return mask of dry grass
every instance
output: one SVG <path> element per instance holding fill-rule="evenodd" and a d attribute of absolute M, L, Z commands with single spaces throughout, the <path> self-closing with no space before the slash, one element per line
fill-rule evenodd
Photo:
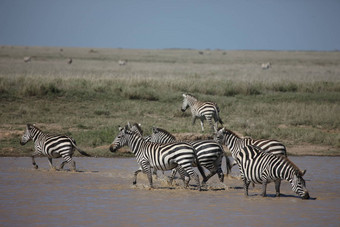
<path fill-rule="evenodd" d="M 265 51 L 204 51 L 203 55 L 196 50 L 145 50 L 66 48 L 38 47 L 4 47 L 0 49 L 1 136 L 1 154 L 6 155 L 28 153 L 32 146 L 19 148 L 17 130 L 23 130 L 26 123 L 35 123 L 48 131 L 72 135 L 80 145 L 100 155 L 110 155 L 105 148 L 115 137 L 117 126 L 130 121 L 141 122 L 147 134 L 152 126 L 162 127 L 174 133 L 201 133 L 199 124 L 192 126 L 189 113 L 182 114 L 179 110 L 182 102 L 181 95 L 185 91 L 194 94 L 201 100 L 213 101 L 219 104 L 225 126 L 246 136 L 257 138 L 275 138 L 283 141 L 290 147 L 311 145 L 318 148 L 318 154 L 339 155 L 340 141 L 339 125 L 340 99 L 340 52 L 287 52 Z M 272 62 L 272 69 L 261 70 L 261 62 Z M 118 59 L 128 59 L 128 65 L 118 66 Z M 32 62 L 24 63 L 23 56 L 32 56 Z M 69 57 L 73 59 L 73 64 L 66 64 Z M 325 148 L 320 152 L 320 146 Z"/>

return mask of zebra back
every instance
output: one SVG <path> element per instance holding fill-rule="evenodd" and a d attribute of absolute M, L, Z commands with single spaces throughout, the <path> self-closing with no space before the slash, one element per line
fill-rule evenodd
<path fill-rule="evenodd" d="M 268 140 L 262 139 L 258 140 L 250 138 L 242 138 L 239 136 L 234 132 L 230 130 L 225 128 L 220 128 L 215 135 L 215 140 L 222 144 L 225 144 L 231 152 L 234 158 L 234 159 L 243 147 L 249 145 L 253 145 L 258 147 L 262 150 L 267 153 L 271 153 L 275 155 L 280 155 L 287 156 L 286 149 L 285 145 L 280 142 L 276 140 Z"/>

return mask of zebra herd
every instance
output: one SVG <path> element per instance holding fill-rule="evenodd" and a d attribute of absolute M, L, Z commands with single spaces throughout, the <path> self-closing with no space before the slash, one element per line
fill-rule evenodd
<path fill-rule="evenodd" d="M 200 118 L 202 131 L 204 131 L 203 121 L 207 120 L 213 131 L 214 140 L 184 141 L 177 141 L 173 135 L 164 129 L 153 127 L 151 136 L 143 136 L 143 131 L 140 124 L 129 124 L 123 127 L 119 127 L 119 131 L 109 148 L 112 153 L 124 146 L 128 146 L 136 158 L 139 167 L 134 173 L 133 185 L 137 183 L 137 175 L 141 172 L 146 173 L 150 188 L 154 188 L 152 174 L 157 174 L 158 170 L 164 171 L 173 170 L 170 179 L 171 184 L 177 171 L 187 188 L 191 178 L 196 182 L 197 189 L 202 190 L 199 176 L 193 168 L 197 167 L 203 179 L 201 185 L 206 185 L 208 180 L 216 174 L 221 182 L 225 181 L 221 165 L 224 156 L 226 161 L 226 174 L 230 173 L 232 165 L 238 164 L 244 186 L 244 194 L 248 196 L 248 187 L 250 183 L 262 184 L 262 196 L 266 196 L 266 187 L 268 183 L 275 182 L 276 196 L 280 196 L 280 188 L 281 180 L 286 180 L 291 183 L 292 190 L 303 199 L 310 199 L 303 177 L 306 171 L 302 171 L 287 158 L 286 146 L 277 140 L 256 140 L 249 138 L 241 138 L 235 133 L 225 127 L 217 128 L 217 122 L 224 126 L 219 114 L 220 110 L 215 102 L 200 102 L 193 95 L 183 94 L 183 104 L 181 110 L 185 111 L 190 106 L 193 125 L 196 119 Z M 47 156 L 51 168 L 56 169 L 52 164 L 52 159 L 61 157 L 65 159 L 58 168 L 62 169 L 66 163 L 70 163 L 75 172 L 76 166 L 72 156 L 75 149 L 85 156 L 91 156 L 78 148 L 75 141 L 71 137 L 60 135 L 55 136 L 43 133 L 40 129 L 33 125 L 27 124 L 25 132 L 20 141 L 21 146 L 33 139 L 35 151 L 32 155 L 32 165 L 37 169 L 34 157 L 38 155 Z M 226 146 L 230 151 L 234 160 L 232 164 L 223 149 L 222 145 Z M 203 167 L 210 171 L 206 177 Z"/>

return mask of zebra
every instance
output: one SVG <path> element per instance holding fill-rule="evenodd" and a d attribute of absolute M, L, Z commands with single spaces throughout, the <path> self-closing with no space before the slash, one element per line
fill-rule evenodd
<path fill-rule="evenodd" d="M 258 146 L 248 145 L 243 147 L 236 157 L 239 167 L 244 185 L 244 192 L 245 196 L 248 196 L 248 188 L 250 183 L 262 184 L 262 196 L 266 197 L 266 190 L 267 184 L 271 182 L 275 182 L 276 197 L 280 197 L 280 185 L 281 179 L 286 180 L 291 183 L 292 190 L 296 193 L 303 199 L 310 199 L 309 194 L 306 188 L 305 182 L 302 177 L 305 173 L 305 171 L 303 172 L 292 162 L 287 158 L 283 156 L 278 156 L 262 151 Z"/>
<path fill-rule="evenodd" d="M 127 64 L 128 60 L 119 60 L 118 62 L 119 66 L 123 66 Z"/>
<path fill-rule="evenodd" d="M 76 165 L 74 160 L 72 160 L 72 156 L 74 152 L 74 149 L 78 150 L 82 155 L 90 157 L 90 155 L 78 148 L 74 139 L 70 137 L 63 135 L 53 135 L 47 134 L 34 125 L 30 124 L 27 124 L 26 129 L 20 141 L 20 145 L 24 145 L 31 140 L 34 140 L 34 145 L 35 151 L 32 155 L 32 163 L 34 168 L 38 170 L 38 166 L 35 161 L 35 156 L 47 156 L 51 170 L 56 170 L 52 163 L 52 158 L 58 158 L 62 157 L 64 160 L 60 165 L 59 170 L 63 169 L 64 165 L 67 163 L 71 163 L 72 169 L 74 171 L 76 171 Z"/>
<path fill-rule="evenodd" d="M 203 185 L 213 176 L 217 173 L 219 179 L 223 184 L 224 179 L 224 175 L 222 171 L 221 166 L 223 155 L 226 159 L 226 163 L 227 175 L 231 172 L 231 165 L 229 159 L 223 149 L 222 146 L 215 141 L 211 140 L 201 140 L 197 141 L 185 141 L 193 146 L 196 152 L 198 160 L 201 166 L 205 167 L 211 172 L 202 183 Z M 175 142 L 176 140 L 175 136 L 163 129 L 155 127 L 153 127 L 150 141 L 153 142 L 166 144 L 167 143 Z M 170 183 L 172 182 L 175 175 L 177 171 L 174 168 L 170 179 Z"/>
<path fill-rule="evenodd" d="M 24 58 L 24 62 L 27 63 L 31 61 L 32 60 L 31 56 L 27 56 L 25 57 Z"/>
<path fill-rule="evenodd" d="M 204 125 L 202 121 L 207 120 L 211 126 L 212 130 L 215 132 L 217 129 L 217 122 L 218 122 L 222 125 L 223 125 L 223 121 L 221 119 L 219 115 L 220 110 L 216 103 L 210 102 L 202 102 L 198 101 L 195 97 L 189 94 L 183 94 L 184 100 L 183 98 L 183 103 L 181 108 L 182 112 L 185 112 L 188 107 L 190 107 L 192 115 L 192 124 L 194 125 L 197 118 L 199 118 L 201 123 L 202 133 L 204 130 Z M 214 119 L 215 123 L 215 125 L 213 124 L 212 119 Z"/>
<path fill-rule="evenodd" d="M 272 62 L 268 62 L 266 63 L 262 63 L 261 66 L 262 69 L 265 70 L 270 68 L 272 64 L 270 63 Z"/>
<path fill-rule="evenodd" d="M 219 129 L 215 134 L 214 132 L 214 140 L 218 142 L 223 145 L 226 145 L 230 151 L 232 155 L 232 156 L 236 161 L 236 156 L 237 154 L 242 148 L 243 147 L 247 145 L 253 145 L 259 147 L 263 150 L 268 153 L 271 153 L 275 155 L 281 155 L 287 157 L 287 154 L 285 145 L 280 142 L 276 140 L 268 140 L 264 139 L 256 140 L 248 137 L 244 138 L 239 137 L 237 134 L 230 130 L 224 127 Z"/>
<path fill-rule="evenodd" d="M 194 148 L 190 145 L 184 142 L 180 142 L 165 144 L 159 144 L 145 141 L 139 134 L 130 130 L 126 127 L 119 127 L 119 132 L 109 148 L 111 152 L 116 152 L 120 148 L 126 145 L 128 145 L 136 157 L 137 161 L 140 166 L 138 170 L 134 172 L 134 177 L 133 184 L 137 184 L 137 174 L 140 172 L 146 173 L 148 178 L 150 189 L 153 188 L 152 176 L 151 171 L 151 167 L 160 170 L 170 170 L 177 167 L 182 174 L 186 174 L 190 177 L 185 183 L 185 187 L 187 187 L 191 176 L 196 181 L 198 190 L 201 190 L 198 174 L 193 170 L 193 163 L 197 158 Z M 198 163 L 198 168 L 203 178 L 206 178 L 204 171 Z"/>

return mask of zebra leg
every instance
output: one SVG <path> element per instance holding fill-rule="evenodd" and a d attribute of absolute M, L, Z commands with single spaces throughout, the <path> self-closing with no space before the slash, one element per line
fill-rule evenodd
<path fill-rule="evenodd" d="M 64 161 L 60 164 L 59 169 L 60 170 L 62 170 L 64 166 L 67 162 L 68 161 Z"/>
<path fill-rule="evenodd" d="M 194 179 L 196 181 L 197 185 L 199 191 L 201 191 L 201 187 L 199 178 L 198 174 L 194 171 L 192 171 L 192 174 L 191 172 L 190 177 Z"/>
<path fill-rule="evenodd" d="M 175 169 L 172 169 L 171 176 L 169 178 L 168 184 L 171 185 L 172 185 L 173 180 L 177 172 L 177 171 L 176 167 Z"/>
<path fill-rule="evenodd" d="M 36 164 L 35 159 L 36 154 L 35 153 L 31 156 L 32 160 L 32 164 L 35 169 L 38 169 L 38 165 Z"/>
<path fill-rule="evenodd" d="M 210 125 L 213 132 L 217 132 L 217 127 L 216 130 L 212 121 L 212 116 L 208 115 L 210 116 L 206 116 L 206 119 L 209 124 Z"/>
<path fill-rule="evenodd" d="M 158 178 L 157 173 L 157 169 L 155 168 L 153 168 L 153 170 L 152 174 L 155 175 L 155 179 L 157 179 Z"/>
<path fill-rule="evenodd" d="M 51 170 L 56 170 L 56 168 L 54 167 L 52 162 L 52 158 L 48 158 L 49 163 Z"/>
<path fill-rule="evenodd" d="M 189 176 L 185 170 L 181 167 L 180 166 L 176 168 L 179 174 L 181 179 L 183 180 L 184 186 L 186 189 L 189 185 L 190 178 Z M 175 172 L 176 174 L 176 169 Z"/>
<path fill-rule="evenodd" d="M 262 183 L 262 191 L 261 196 L 266 197 L 266 194 L 267 182 L 265 179 Z"/>
<path fill-rule="evenodd" d="M 134 172 L 133 186 L 134 185 L 136 185 L 137 181 L 137 177 L 138 173 L 142 171 L 142 170 L 140 167 L 138 170 Z"/>
<path fill-rule="evenodd" d="M 250 180 L 249 182 L 248 180 L 244 178 L 243 180 L 244 182 L 244 192 L 245 196 L 248 196 L 248 189 L 250 184 Z"/>
<path fill-rule="evenodd" d="M 204 125 L 203 120 L 200 120 L 202 131 L 203 133 L 204 131 Z"/>
<path fill-rule="evenodd" d="M 276 194 L 277 197 L 280 197 L 280 189 L 281 179 L 277 179 L 275 182 L 275 186 Z"/>
<path fill-rule="evenodd" d="M 153 186 L 152 173 L 151 168 L 150 166 L 146 166 L 146 169 L 145 167 L 144 171 L 147 175 L 149 183 L 150 188 L 148 189 L 152 189 L 154 188 Z"/>

